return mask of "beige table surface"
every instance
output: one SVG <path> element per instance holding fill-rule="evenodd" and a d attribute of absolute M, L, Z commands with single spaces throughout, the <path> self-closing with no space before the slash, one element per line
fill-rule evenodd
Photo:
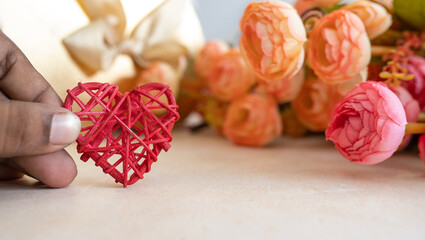
<path fill-rule="evenodd" d="M 46 189 L 28 177 L 14 182 L 0 182 L 0 239 L 192 239 L 347 239 L 423 239 L 425 235 L 424 221 L 425 217 L 425 167 L 422 161 L 412 153 L 400 154 L 379 165 L 368 167 L 353 164 L 342 158 L 333 147 L 319 136 L 296 140 L 284 138 L 279 139 L 267 148 L 260 149 L 235 146 L 209 130 L 195 135 L 179 129 L 174 133 L 175 137 L 169 152 L 161 154 L 158 161 L 144 179 L 124 189 L 91 162 L 85 163 L 79 160 L 73 144 L 68 149 L 77 161 L 79 173 L 76 179 L 69 187 L 62 189 Z"/>

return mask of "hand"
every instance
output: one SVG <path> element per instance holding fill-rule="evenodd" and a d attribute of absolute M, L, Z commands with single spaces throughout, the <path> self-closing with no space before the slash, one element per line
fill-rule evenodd
<path fill-rule="evenodd" d="M 14 179 L 22 177 L 24 173 L 36 179 L 49 186 L 57 188 L 69 185 L 73 180 L 77 173 L 76 165 L 71 157 L 63 148 L 73 142 L 78 136 L 81 126 L 80 120 L 71 112 L 61 107 L 63 103 L 48 82 L 36 71 L 28 60 L 18 48 L 4 33 L 0 31 L 0 180 Z"/>

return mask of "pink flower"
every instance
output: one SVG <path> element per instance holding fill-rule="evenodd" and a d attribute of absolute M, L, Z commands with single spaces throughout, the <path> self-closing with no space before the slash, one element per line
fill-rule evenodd
<path fill-rule="evenodd" d="M 343 7 L 343 9 L 347 10 L 355 14 L 360 17 L 364 24 L 367 32 L 370 39 L 377 37 L 382 34 L 389 29 L 392 23 L 392 18 L 391 16 L 384 7 L 378 4 L 369 1 L 363 0 L 359 0 L 348 4 Z"/>
<path fill-rule="evenodd" d="M 409 74 L 410 74 L 414 75 L 414 79 L 409 81 L 403 81 L 402 86 L 404 86 L 419 103 L 422 111 L 423 110 L 425 109 L 425 59 L 419 56 L 411 56 L 409 57 L 408 58 L 408 63 L 404 65 L 403 66 L 407 68 Z"/>
<path fill-rule="evenodd" d="M 325 130 L 329 123 L 330 118 L 337 101 L 341 99 L 342 97 L 333 86 L 322 81 L 314 77 L 312 77 L 305 82 L 300 92 L 293 102 L 292 101 L 292 106 L 298 118 L 303 125 L 309 130 L 317 132 L 321 132 Z"/>
<path fill-rule="evenodd" d="M 413 122 L 413 123 L 418 121 L 420 110 L 419 104 L 404 87 L 400 86 L 396 87 L 390 87 L 390 88 L 397 96 L 400 100 L 402 104 L 405 111 L 406 115 L 407 122 Z M 411 140 L 412 136 L 411 134 L 406 134 L 403 139 L 401 144 L 400 145 L 398 150 L 401 150 L 407 147 Z"/>
<path fill-rule="evenodd" d="M 357 15 L 345 10 L 336 10 L 322 18 L 312 30 L 308 47 L 309 64 L 319 78 L 329 83 L 335 83 L 347 81 L 352 79 L 365 69 L 369 63 L 371 58 L 371 47 L 370 42 L 363 24 L 361 20 Z"/>
<path fill-rule="evenodd" d="M 224 135 L 236 144 L 240 145 L 255 146 L 262 146 L 268 143 L 276 137 L 280 135 L 282 131 L 282 125 L 278 109 L 276 103 L 270 98 L 257 94 L 248 94 L 243 97 L 237 99 L 231 103 L 226 115 L 223 129 L 224 131 Z"/>
<path fill-rule="evenodd" d="M 306 32 L 302 21 L 294 8 L 288 3 L 277 1 L 270 1 L 268 2 L 253 2 L 248 5 L 240 22 L 240 28 L 242 33 L 239 45 L 242 53 L 247 60 L 253 67 L 256 74 L 262 81 L 269 82 L 276 81 L 293 77 L 301 68 L 304 61 L 304 50 L 303 45 L 306 40 Z"/>
<path fill-rule="evenodd" d="M 196 72 L 199 76 L 203 78 L 207 78 L 210 74 L 212 68 L 218 59 L 228 51 L 229 51 L 229 47 L 228 44 L 220 40 L 214 40 L 206 43 L 203 48 L 199 51 L 195 59 L 194 67 Z"/>
<path fill-rule="evenodd" d="M 321 7 L 323 8 L 330 7 L 340 2 L 342 0 L 303 0 L 303 1 L 316 7 Z"/>
<path fill-rule="evenodd" d="M 304 81 L 305 73 L 304 69 L 302 69 L 293 77 L 288 79 L 284 79 L 278 80 L 274 82 L 264 82 L 260 83 L 260 88 L 265 92 L 275 99 L 279 103 L 284 103 L 292 101 L 298 94 Z"/>
<path fill-rule="evenodd" d="M 367 165 L 376 164 L 385 160 L 391 156 L 397 149 L 401 142 L 405 133 L 406 117 L 403 106 L 397 96 L 383 84 L 378 82 L 368 81 L 360 84 L 353 90 L 348 93 L 336 106 L 333 113 L 328 127 L 326 131 L 326 138 L 334 142 L 337 149 L 343 156 L 353 162 Z"/>
<path fill-rule="evenodd" d="M 418 146 L 419 152 L 419 156 L 425 163 L 425 134 L 419 137 Z"/>
<path fill-rule="evenodd" d="M 212 68 L 210 74 L 207 78 L 207 84 L 210 89 L 214 95 L 221 100 L 228 101 L 239 97 L 243 95 L 249 91 L 256 82 L 256 77 L 250 65 L 246 62 L 241 54 L 238 50 L 231 50 L 219 58 L 218 58 Z"/>

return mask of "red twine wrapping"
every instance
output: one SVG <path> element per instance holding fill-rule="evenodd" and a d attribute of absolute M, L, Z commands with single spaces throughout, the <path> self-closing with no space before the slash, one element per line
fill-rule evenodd
<path fill-rule="evenodd" d="M 172 139 L 171 131 L 175 122 L 179 119 L 178 108 L 175 98 L 169 87 L 160 83 L 152 83 L 137 87 L 130 92 L 122 94 L 118 91 L 118 87 L 107 83 L 79 83 L 77 87 L 67 91 L 68 95 L 65 100 L 64 107 L 75 113 L 82 122 L 81 132 L 76 141 L 78 153 L 82 153 L 81 160 L 87 162 L 90 158 L 95 161 L 96 165 L 101 167 L 104 172 L 112 176 L 116 182 L 122 183 L 124 187 L 130 185 L 143 178 L 143 174 L 150 171 L 152 163 L 157 161 L 157 157 L 161 150 L 167 151 L 170 147 L 169 143 Z M 158 118 L 151 110 L 167 112 Z M 89 94 L 89 100 L 85 103 L 78 97 Z M 161 99 L 166 99 L 167 103 L 162 102 Z M 110 158 L 115 155 L 120 158 Z M 122 172 L 118 169 L 122 166 Z"/>

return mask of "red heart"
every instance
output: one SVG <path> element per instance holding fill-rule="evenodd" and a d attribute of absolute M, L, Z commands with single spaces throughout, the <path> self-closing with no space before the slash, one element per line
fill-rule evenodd
<path fill-rule="evenodd" d="M 157 161 L 157 157 L 161 150 L 167 151 L 170 147 L 169 143 L 172 139 L 171 131 L 175 122 L 179 119 L 178 108 L 174 96 L 169 87 L 160 83 L 152 83 L 144 85 L 124 94 L 119 93 L 117 86 L 98 83 L 80 83 L 72 90 L 68 90 L 68 95 L 65 100 L 64 107 L 75 113 L 82 122 L 81 133 L 77 139 L 77 149 L 81 156 L 81 160 L 86 161 L 91 158 L 95 161 L 96 165 L 101 167 L 105 173 L 110 174 L 116 181 L 122 183 L 125 187 L 143 178 L 143 174 L 150 171 L 152 163 Z M 151 110 L 160 109 L 167 112 L 159 118 Z M 89 100 L 85 101 L 80 98 L 85 99 L 83 95 L 88 95 Z M 162 102 L 161 99 L 166 99 L 167 103 Z"/>

